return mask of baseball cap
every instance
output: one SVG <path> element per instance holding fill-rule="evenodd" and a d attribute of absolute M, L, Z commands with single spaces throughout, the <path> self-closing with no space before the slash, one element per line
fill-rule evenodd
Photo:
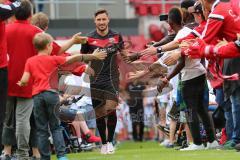
<path fill-rule="evenodd" d="M 202 13 L 203 12 L 201 3 L 198 1 L 194 4 L 194 6 L 188 8 L 188 12 L 191 13 Z"/>
<path fill-rule="evenodd" d="M 194 6 L 195 2 L 195 0 L 185 0 L 181 1 L 181 2 L 180 6 L 181 4 L 181 8 L 189 9 L 187 8 Z"/>

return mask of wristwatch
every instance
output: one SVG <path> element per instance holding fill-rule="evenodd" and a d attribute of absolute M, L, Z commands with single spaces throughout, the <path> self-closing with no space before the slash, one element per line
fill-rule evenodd
<path fill-rule="evenodd" d="M 161 47 L 157 47 L 157 53 L 161 53 L 162 52 L 162 48 Z"/>

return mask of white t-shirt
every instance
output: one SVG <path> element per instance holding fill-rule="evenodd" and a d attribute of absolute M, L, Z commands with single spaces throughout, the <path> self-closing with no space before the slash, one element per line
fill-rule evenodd
<path fill-rule="evenodd" d="M 184 81 L 192 79 L 197 77 L 201 75 L 206 73 L 206 69 L 204 67 L 200 62 L 202 60 L 198 59 L 191 59 L 187 57 L 185 59 L 185 66 L 181 71 L 181 81 Z M 183 38 L 190 33 L 191 33 L 192 30 L 191 29 L 187 27 L 183 27 L 178 33 L 175 38 L 175 40 L 177 40 L 181 38 Z"/>
<path fill-rule="evenodd" d="M 79 95 L 85 95 L 76 103 L 78 107 L 79 106 L 92 105 L 91 95 L 90 88 L 90 83 L 89 76 L 85 73 L 83 73 L 81 77 L 73 75 L 71 75 L 67 76 L 64 82 L 67 85 L 76 86 L 81 87 L 81 93 L 80 91 Z"/>

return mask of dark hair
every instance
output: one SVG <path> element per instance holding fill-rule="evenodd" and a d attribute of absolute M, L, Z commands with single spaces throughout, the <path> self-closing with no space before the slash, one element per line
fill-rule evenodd
<path fill-rule="evenodd" d="M 108 13 L 106 9 L 100 9 L 98 10 L 94 13 L 94 15 L 95 17 L 99 15 L 99 14 L 103 14 L 104 12 L 108 17 Z"/>
<path fill-rule="evenodd" d="M 181 4 L 181 8 L 183 8 L 187 9 L 192 6 L 194 6 L 195 2 L 195 0 L 182 0 L 180 6 Z"/>
<path fill-rule="evenodd" d="M 168 14 L 168 19 L 172 22 L 177 25 L 182 25 L 182 17 L 183 19 L 181 9 L 177 7 L 173 7 L 175 8 L 171 8 Z"/>
<path fill-rule="evenodd" d="M 32 14 L 33 8 L 31 2 L 27 0 L 22 0 L 21 3 L 20 7 L 16 10 L 15 16 L 17 20 L 27 20 Z"/>

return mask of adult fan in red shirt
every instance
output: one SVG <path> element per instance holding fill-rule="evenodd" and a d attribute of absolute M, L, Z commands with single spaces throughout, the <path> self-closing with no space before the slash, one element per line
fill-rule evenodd
<path fill-rule="evenodd" d="M 7 93 L 7 85 L 8 87 L 7 80 L 7 46 L 5 30 L 5 20 L 6 20 L 13 15 L 17 7 L 18 8 L 20 6 L 20 2 L 18 1 L 15 2 L 11 4 L 11 3 L 7 5 L 3 4 L 7 0 L 0 0 L 0 135 L 2 135 L 3 123 L 5 116 L 6 107 Z M 2 137 L 0 137 L 0 152 L 2 152 Z"/>
<path fill-rule="evenodd" d="M 32 43 L 33 37 L 38 33 L 43 31 L 37 27 L 30 24 L 28 20 L 32 15 L 32 6 L 30 2 L 26 0 L 22 0 L 21 5 L 15 14 L 16 22 L 6 25 L 7 52 L 9 55 L 9 68 L 8 80 L 9 84 L 8 93 L 8 105 L 7 107 L 8 111 L 6 116 L 6 120 L 11 123 L 5 125 L 3 131 L 3 135 L 5 142 L 3 142 L 4 146 L 4 152 L 7 156 L 11 154 L 11 146 L 15 144 L 14 138 L 8 135 L 16 135 L 18 149 L 17 150 L 17 154 L 19 159 L 24 158 L 28 158 L 28 152 L 29 148 L 28 144 L 30 132 L 30 125 L 29 121 L 32 111 L 33 107 L 32 96 L 32 86 L 30 81 L 28 86 L 22 88 L 16 85 L 21 76 L 23 72 L 25 63 L 27 59 L 37 54 L 37 53 Z M 80 36 L 77 34 L 63 46 L 61 48 L 57 47 L 54 47 L 53 53 L 56 54 L 63 52 L 76 42 L 79 42 Z M 13 127 L 11 129 L 10 125 L 14 126 L 15 122 L 11 120 L 15 110 L 16 112 L 16 134 Z"/>
<path fill-rule="evenodd" d="M 212 44 L 214 45 L 217 43 L 216 38 L 220 40 L 224 38 L 228 41 L 234 41 L 238 38 L 236 34 L 240 32 L 240 19 L 238 15 L 236 15 L 234 11 L 230 2 L 221 2 L 218 0 L 201 0 L 204 6 L 211 12 L 208 18 L 206 27 L 202 35 L 202 39 L 208 44 Z M 230 98 L 232 105 L 232 110 L 233 128 L 232 137 L 230 141 L 226 144 L 225 148 L 232 148 L 238 143 L 240 143 L 240 98 L 239 100 L 240 94 L 240 80 L 233 81 L 229 81 L 225 80 L 224 83 L 224 92 L 225 98 Z M 233 58 L 231 59 L 210 59 L 208 68 L 211 72 L 217 74 L 214 76 L 219 77 L 222 73 L 222 69 L 221 67 L 224 60 L 223 75 L 232 75 L 240 72 L 239 67 L 234 67 L 240 65 L 240 58 Z M 231 117 L 226 117 L 229 118 Z"/>

